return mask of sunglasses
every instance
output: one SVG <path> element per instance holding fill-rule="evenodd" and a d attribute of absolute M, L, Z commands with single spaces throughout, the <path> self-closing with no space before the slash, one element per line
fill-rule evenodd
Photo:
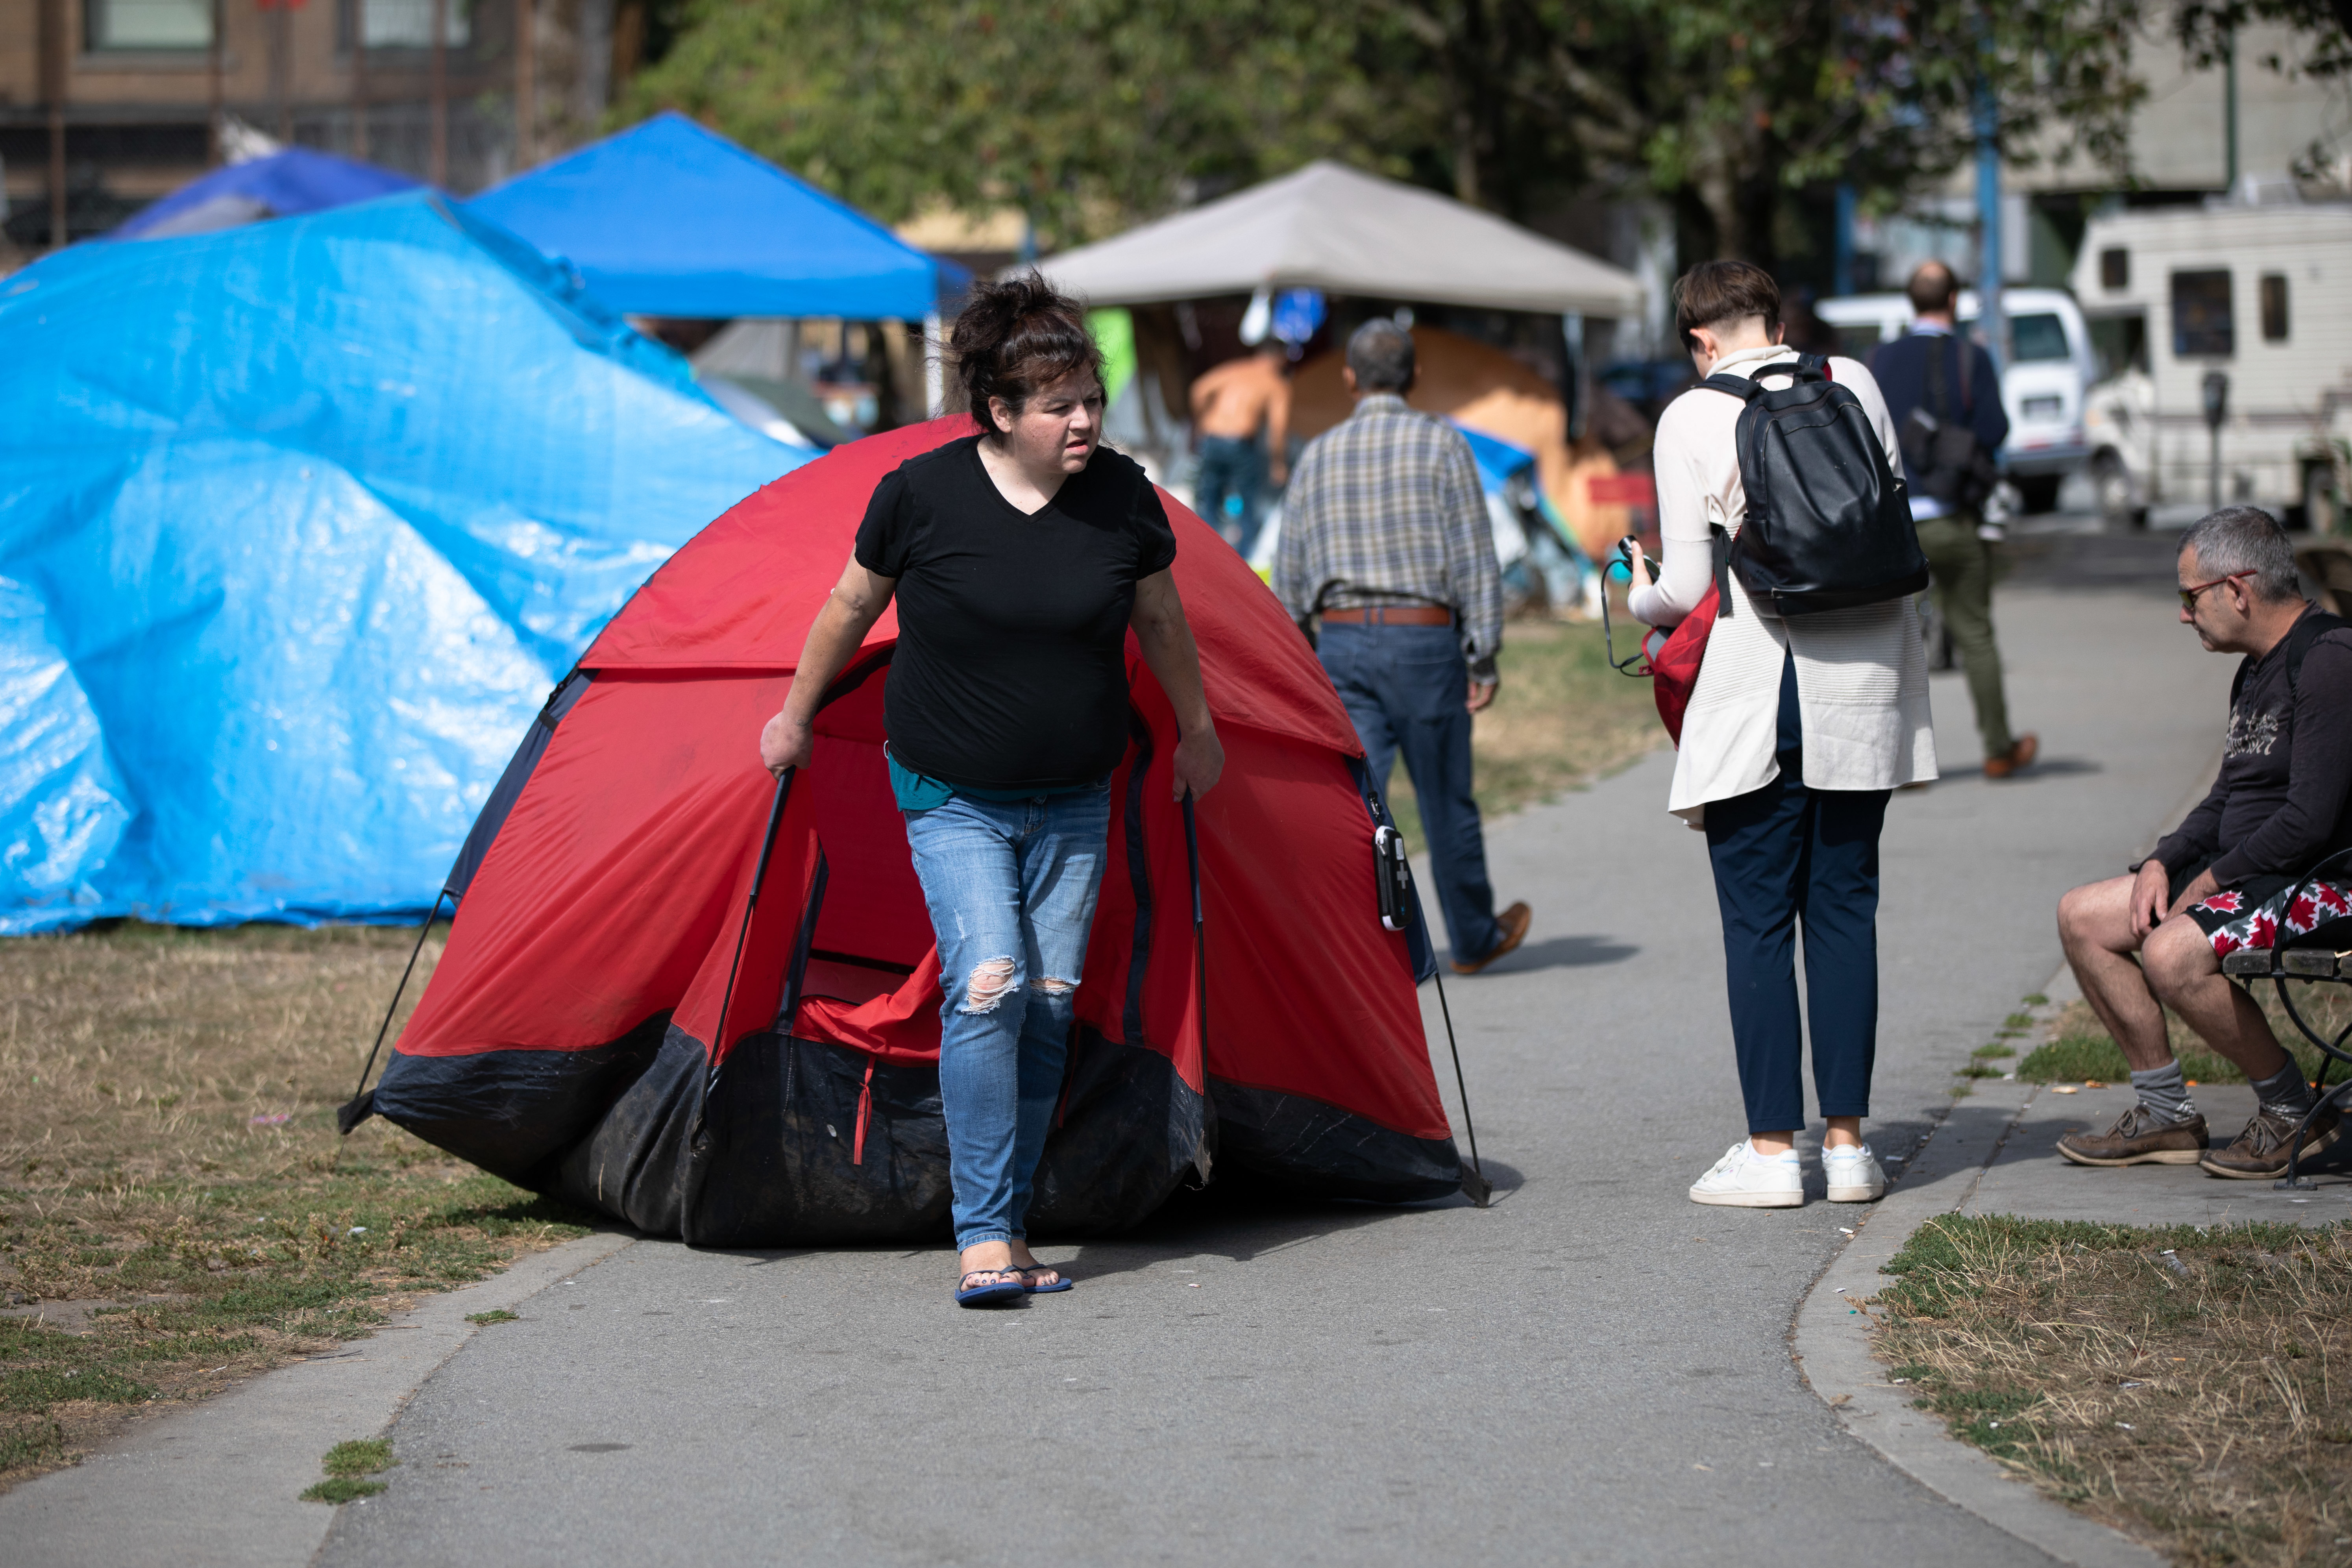
<path fill-rule="evenodd" d="M 2224 583 L 2257 574 L 2255 571 L 2251 569 L 2232 573 L 2208 582 L 2179 589 L 2179 601 L 2183 609 L 2194 613 L 2199 596 L 2204 592 Z"/>

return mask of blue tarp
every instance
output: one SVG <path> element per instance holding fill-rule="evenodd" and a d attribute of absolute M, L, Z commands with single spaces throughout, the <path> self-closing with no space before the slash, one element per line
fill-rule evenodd
<path fill-rule="evenodd" d="M 282 152 L 213 171 L 152 204 L 110 232 L 110 238 L 125 239 L 212 231 L 264 217 L 305 215 L 415 188 L 419 182 L 390 170 L 334 154 L 292 147 Z"/>
<path fill-rule="evenodd" d="M 637 314 L 693 318 L 800 317 L 919 320 L 970 280 L 966 271 L 916 249 L 860 213 L 679 114 L 667 112 L 498 185 L 471 201 L 470 208 L 576 268 L 593 295 L 614 309 Z"/>
<path fill-rule="evenodd" d="M 1465 437 L 1471 449 L 1484 489 L 1491 492 L 1502 493 L 1515 475 L 1534 466 L 1533 453 L 1512 443 L 1454 421 L 1449 421 Z"/>
<path fill-rule="evenodd" d="M 23 933 L 124 913 L 184 924 L 387 916 L 430 903 L 477 813 L 551 688 L 629 593 L 699 527 L 808 456 L 745 429 L 701 395 L 680 357 L 631 331 L 520 242 L 421 193 L 186 239 L 73 247 L 0 283 L 0 933 Z"/>

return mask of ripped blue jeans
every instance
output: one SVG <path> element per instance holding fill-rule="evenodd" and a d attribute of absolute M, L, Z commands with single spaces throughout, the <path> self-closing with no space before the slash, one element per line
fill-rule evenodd
<path fill-rule="evenodd" d="M 958 1247 L 1024 1237 L 1032 1184 L 1057 1101 L 1107 847 L 1111 789 L 1108 779 L 1095 787 L 1009 802 L 984 801 L 960 792 L 934 809 L 905 814 L 913 861 L 939 942 L 943 1001 L 940 1078 L 950 1150 L 953 1218 Z"/>

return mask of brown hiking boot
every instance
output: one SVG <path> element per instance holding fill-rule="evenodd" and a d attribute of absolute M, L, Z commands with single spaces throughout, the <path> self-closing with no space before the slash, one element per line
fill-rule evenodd
<path fill-rule="evenodd" d="M 1502 934 L 1496 947 L 1482 957 L 1471 963 L 1454 963 L 1451 966 L 1457 974 L 1467 975 L 1475 974 L 1517 948 L 1524 940 L 1531 921 L 1531 909 L 1525 901 L 1518 901 L 1511 905 L 1497 917 Z"/>
<path fill-rule="evenodd" d="M 2207 1124 L 2201 1113 L 2179 1121 L 2159 1121 L 2145 1105 L 2135 1103 L 2104 1133 L 2095 1134 L 2084 1129 L 2074 1130 L 2057 1141 L 2057 1152 L 2067 1160 L 2082 1165 L 2114 1167 L 2140 1163 L 2196 1164 L 2210 1142 Z"/>
<path fill-rule="evenodd" d="M 2261 1105 L 2236 1141 L 2223 1150 L 2208 1152 L 2198 1163 L 2210 1175 L 2231 1179 L 2266 1180 L 2283 1177 L 2288 1169 L 2290 1147 L 2302 1119 L 2298 1114 L 2267 1105 Z M 2323 1108 L 2302 1137 L 2301 1160 L 2307 1163 L 2335 1144 L 2340 1132 L 2339 1116 L 2333 1108 Z"/>
<path fill-rule="evenodd" d="M 1988 757 L 1983 763 L 1984 777 L 1995 780 L 2007 778 L 2031 765 L 2038 753 L 2038 735 L 2028 733 L 2017 738 L 2011 748 L 2000 755 Z"/>

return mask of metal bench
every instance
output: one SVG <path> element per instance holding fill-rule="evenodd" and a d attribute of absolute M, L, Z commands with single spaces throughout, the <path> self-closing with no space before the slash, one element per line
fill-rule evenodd
<path fill-rule="evenodd" d="M 2302 1136 L 2320 1110 L 2352 1091 L 2352 1077 L 2330 1089 L 2326 1083 L 2338 1062 L 2352 1067 L 2352 1021 L 2331 1036 L 2321 1033 L 2297 1008 L 2287 982 L 2330 983 L 2352 986 L 2352 949 L 2337 951 L 2323 945 L 2295 945 L 2311 938 L 2291 938 L 2284 947 L 2241 949 L 2223 957 L 2222 973 L 2251 991 L 2263 978 L 2273 982 L 2282 1007 L 2299 1032 L 2323 1054 L 2315 1103 L 2297 1130 L 2285 1176 L 2273 1185 L 2280 1189 L 2312 1190 L 2315 1184 L 2298 1173 Z M 2352 865 L 2352 849 L 2327 856 L 2297 883 L 2284 907 L 2291 909 L 2311 885 L 2329 870 Z"/>

